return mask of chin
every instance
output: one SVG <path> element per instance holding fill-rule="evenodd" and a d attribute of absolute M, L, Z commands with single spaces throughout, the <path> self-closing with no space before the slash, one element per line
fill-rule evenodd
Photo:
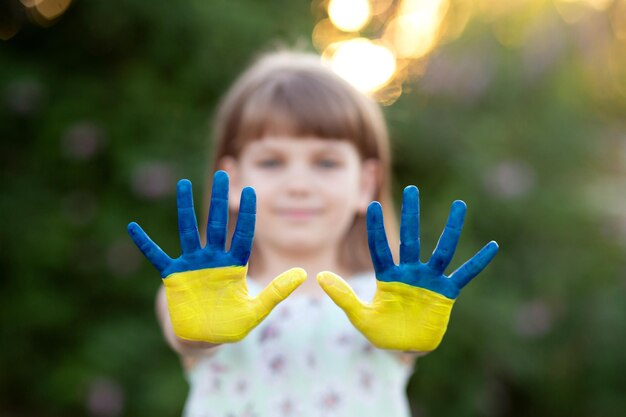
<path fill-rule="evenodd" d="M 286 252 L 296 254 L 310 253 L 310 252 L 319 250 L 325 246 L 329 243 L 323 239 L 312 241 L 310 235 L 305 236 L 293 236 L 274 243 Z"/>

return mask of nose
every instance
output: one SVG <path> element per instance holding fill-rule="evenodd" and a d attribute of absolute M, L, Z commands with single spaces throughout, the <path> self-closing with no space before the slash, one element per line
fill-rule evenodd
<path fill-rule="evenodd" d="M 285 191 L 290 194 L 299 196 L 304 195 L 308 195 L 314 189 L 315 174 L 311 169 L 304 164 L 294 164 L 289 169 L 285 178 Z"/>

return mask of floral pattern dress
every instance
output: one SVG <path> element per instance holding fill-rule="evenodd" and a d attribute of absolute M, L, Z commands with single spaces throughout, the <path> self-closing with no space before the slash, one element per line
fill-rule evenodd
<path fill-rule="evenodd" d="M 213 355 L 199 359 L 187 374 L 190 390 L 184 412 L 184 417 L 352 417 L 383 416 L 406 417 L 410 415 L 405 388 L 413 366 L 401 361 L 391 352 L 375 348 L 354 328 L 345 315 L 328 297 L 320 298 L 299 294 L 292 294 L 272 311 L 268 317 L 241 342 L 222 346 Z M 362 301 L 371 301 L 375 288 L 375 278 L 372 273 L 351 277 L 348 281 Z M 255 296 L 262 289 L 253 281 L 248 279 L 249 292 Z"/>

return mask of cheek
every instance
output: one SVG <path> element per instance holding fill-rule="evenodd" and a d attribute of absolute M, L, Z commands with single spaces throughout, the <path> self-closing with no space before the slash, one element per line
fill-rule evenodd
<path fill-rule="evenodd" d="M 275 191 L 270 187 L 265 184 L 250 184 L 255 189 L 257 200 L 257 217 L 261 216 L 262 219 L 271 212 L 273 204 L 277 197 Z"/>
<path fill-rule="evenodd" d="M 354 184 L 349 183 L 345 184 L 336 184 L 326 192 L 326 201 L 329 212 L 329 222 L 333 225 L 338 226 L 347 222 L 350 222 L 359 210 L 359 190 Z"/>
<path fill-rule="evenodd" d="M 241 179 L 245 185 L 254 187 L 255 189 L 264 190 L 274 188 L 279 181 L 280 183 L 281 177 L 278 172 L 265 169 L 260 169 L 256 167 L 251 163 L 247 163 L 241 168 L 240 175 Z"/>
<path fill-rule="evenodd" d="M 272 178 L 268 178 L 262 173 L 256 172 L 251 169 L 242 169 L 240 178 L 243 185 L 254 188 L 257 198 L 257 208 L 267 202 L 267 200 L 275 197 L 275 187 L 274 183 L 277 181 L 272 181 Z"/>
<path fill-rule="evenodd" d="M 241 187 L 233 186 L 233 184 L 229 184 L 228 202 L 228 206 L 231 211 L 233 211 L 238 212 L 240 203 L 240 200 L 242 189 Z"/>
<path fill-rule="evenodd" d="M 360 193 L 358 174 L 348 171 L 329 178 L 325 187 L 325 191 L 327 195 L 335 200 L 343 202 L 345 204 L 357 200 Z"/>

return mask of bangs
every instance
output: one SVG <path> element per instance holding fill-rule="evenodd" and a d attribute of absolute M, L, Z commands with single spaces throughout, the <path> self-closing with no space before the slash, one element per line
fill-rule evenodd
<path fill-rule="evenodd" d="M 319 72 L 313 75 L 303 72 L 278 74 L 261 85 L 249 96 L 241 112 L 235 139 L 237 149 L 242 149 L 248 142 L 269 136 L 298 138 L 313 137 L 324 139 L 349 140 L 354 143 L 364 157 L 367 131 L 362 115 L 364 103 L 354 99 L 354 94 L 348 94 L 344 85 L 339 84 L 344 80 L 338 80 L 328 77 L 320 77 Z"/>

